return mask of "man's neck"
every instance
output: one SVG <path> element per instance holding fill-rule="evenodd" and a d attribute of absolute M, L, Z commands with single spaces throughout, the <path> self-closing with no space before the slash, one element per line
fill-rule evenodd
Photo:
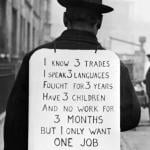
<path fill-rule="evenodd" d="M 97 31 L 90 27 L 86 26 L 82 27 L 83 26 L 71 26 L 73 27 L 68 27 L 68 29 L 72 29 L 81 31 L 85 31 L 90 32 L 96 36 L 97 35 Z"/>

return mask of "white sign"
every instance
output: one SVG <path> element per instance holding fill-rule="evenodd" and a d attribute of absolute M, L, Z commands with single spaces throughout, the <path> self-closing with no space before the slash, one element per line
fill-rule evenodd
<path fill-rule="evenodd" d="M 29 142 L 28 149 L 31 150 L 113 150 L 111 149 L 120 150 L 120 62 L 117 56 L 112 51 L 104 50 L 97 51 L 97 53 L 91 50 L 58 50 L 54 54 L 54 50 L 46 49 L 41 49 L 34 53 L 30 59 L 29 82 Z"/>

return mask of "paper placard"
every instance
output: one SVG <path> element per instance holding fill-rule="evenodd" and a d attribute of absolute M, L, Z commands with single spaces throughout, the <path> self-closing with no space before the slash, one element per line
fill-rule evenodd
<path fill-rule="evenodd" d="M 46 49 L 41 49 L 34 53 L 30 59 L 29 76 L 29 142 L 28 149 L 31 150 L 113 150 L 111 149 L 120 150 L 120 62 L 117 56 L 112 51 L 106 50 L 97 51 L 97 53 L 91 50 L 59 50 L 58 48 L 55 54 L 54 50 Z"/>

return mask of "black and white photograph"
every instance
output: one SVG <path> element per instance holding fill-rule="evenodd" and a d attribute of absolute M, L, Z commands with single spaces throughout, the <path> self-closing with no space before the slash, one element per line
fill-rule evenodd
<path fill-rule="evenodd" d="M 149 0 L 44 0 L 0 0 L 0 150 L 101 150 L 150 150 L 150 43 L 150 20 L 149 16 L 150 12 L 149 8 L 150 4 Z"/>

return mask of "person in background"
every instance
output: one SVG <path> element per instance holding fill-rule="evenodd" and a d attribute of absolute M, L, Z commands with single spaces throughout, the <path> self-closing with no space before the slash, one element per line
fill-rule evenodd
<path fill-rule="evenodd" d="M 148 101 L 147 99 L 147 105 L 149 109 L 149 117 L 150 115 L 150 68 L 149 66 L 147 73 L 146 72 L 146 77 L 144 82 L 146 85 L 146 91 L 147 95 L 148 99 L 147 97 Z M 150 54 L 148 54 L 147 56 L 149 63 L 150 61 Z"/>
<path fill-rule="evenodd" d="M 29 61 L 31 57 L 34 52 L 43 48 L 49 48 L 50 50 L 59 49 L 69 49 L 74 50 L 78 49 L 83 50 L 106 50 L 102 46 L 98 41 L 96 36 L 98 31 L 101 27 L 102 22 L 104 14 L 113 11 L 113 8 L 106 5 L 102 4 L 102 0 L 57 0 L 61 5 L 67 9 L 64 13 L 64 24 L 67 28 L 60 36 L 52 42 L 42 45 L 37 48 L 26 54 L 24 58 L 13 88 L 11 94 L 10 94 L 6 111 L 6 117 L 4 129 L 4 150 L 28 150 L 28 107 L 29 101 L 28 96 L 29 90 L 28 92 L 29 80 Z M 120 70 L 121 72 L 120 82 L 121 86 L 120 85 L 121 91 L 121 124 L 120 122 L 121 131 L 125 131 L 134 128 L 138 125 L 140 117 L 140 106 L 138 101 L 132 84 L 129 75 L 127 68 L 126 68 L 122 62 Z"/>

